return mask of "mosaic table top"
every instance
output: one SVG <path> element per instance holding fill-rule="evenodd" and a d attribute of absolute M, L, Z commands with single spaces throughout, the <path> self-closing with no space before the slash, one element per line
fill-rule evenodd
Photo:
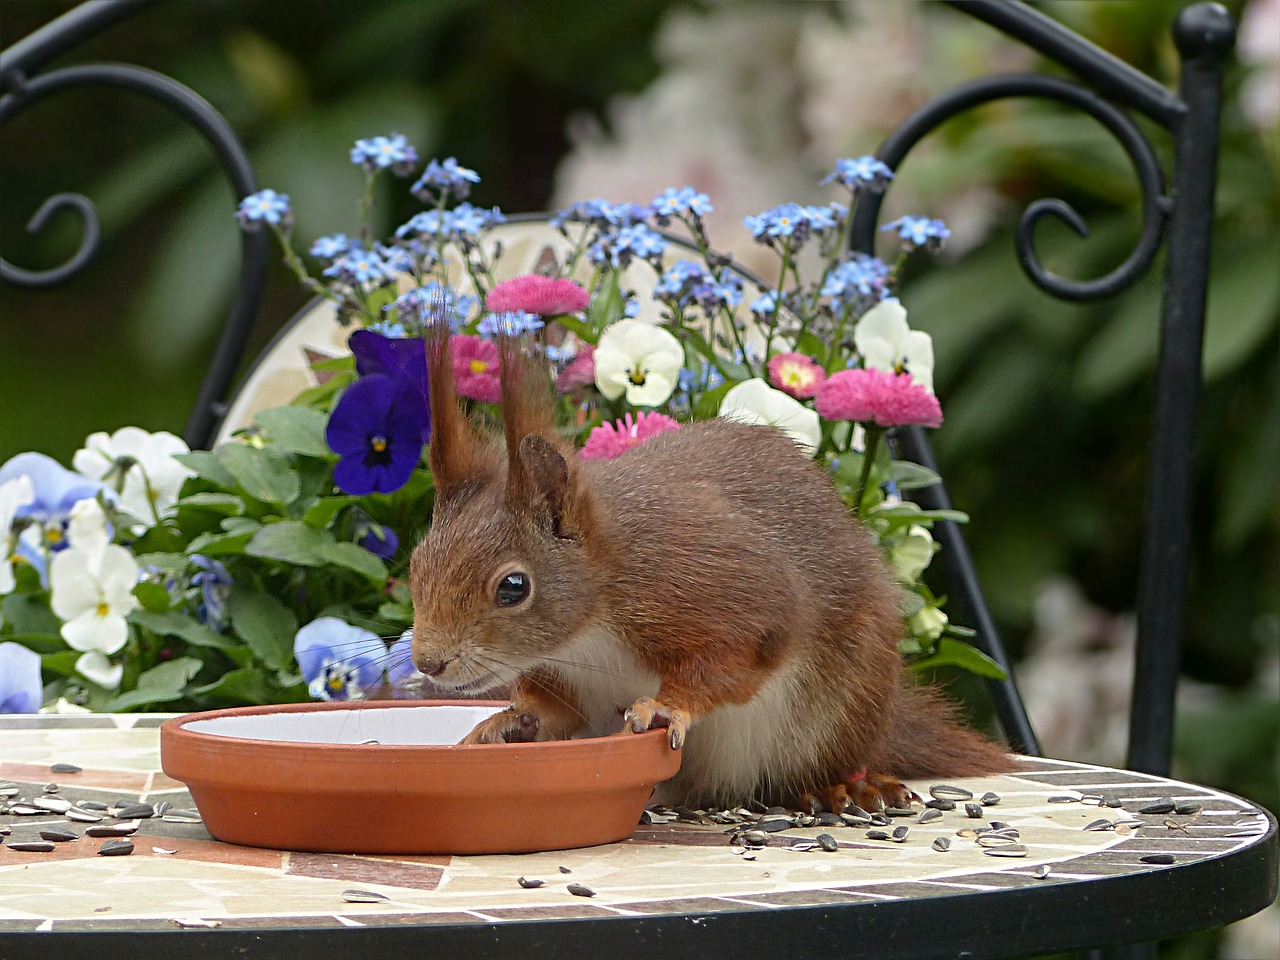
<path fill-rule="evenodd" d="M 686 810 L 678 820 L 642 824 L 622 843 L 584 849 L 513 856 L 357 856 L 248 848 L 216 841 L 206 832 L 183 785 L 160 772 L 159 715 L 0 717 L 0 871 L 0 955 L 5 934 L 413 927 L 417 932 L 559 920 L 677 917 L 687 921 L 810 907 L 849 913 L 852 907 L 947 900 L 1000 891 L 1061 888 L 1121 877 L 1150 877 L 1153 884 L 1198 863 L 1228 859 L 1256 847 L 1266 851 L 1274 875 L 1276 821 L 1251 803 L 1216 790 L 1140 774 L 1059 761 L 1026 758 L 1014 774 L 956 782 L 978 799 L 991 792 L 999 801 L 966 813 L 964 802 L 924 823 L 917 814 L 894 818 L 882 829 L 891 839 L 869 839 L 870 826 L 792 826 L 770 834 L 759 849 L 732 837 L 735 827 Z M 1024 855 L 1004 857 L 1004 846 L 983 847 L 974 832 L 997 822 L 1013 829 Z M 105 856 L 102 826 L 135 825 L 128 855 Z M 56 799 L 84 805 L 103 820 L 71 819 Z M 119 805 L 142 801 L 160 814 L 133 819 Z M 61 830 L 76 836 L 31 850 L 20 848 Z M 334 810 L 334 830 L 360 812 Z M 910 784 L 927 799 L 932 783 Z M 574 895 L 570 885 L 586 887 L 593 896 Z M 526 889 L 519 878 L 544 882 Z"/>

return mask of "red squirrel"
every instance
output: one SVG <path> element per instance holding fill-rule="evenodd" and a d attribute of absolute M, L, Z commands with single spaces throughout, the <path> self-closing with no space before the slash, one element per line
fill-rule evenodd
<path fill-rule="evenodd" d="M 659 789 L 660 800 L 694 806 L 740 804 L 749 799 L 838 812 L 851 802 L 868 809 L 907 805 L 913 796 L 898 778 L 978 775 L 1011 766 L 1003 749 L 957 724 L 943 696 L 910 680 L 896 644 L 904 632 L 899 589 L 864 528 L 846 509 L 825 471 L 777 429 L 716 419 L 665 432 L 613 459 L 582 461 L 554 429 L 554 403 L 546 374 L 505 338 L 500 346 L 503 438 L 485 438 L 469 423 L 456 398 L 447 330 L 427 342 L 433 432 L 428 453 L 437 497 L 429 533 L 411 555 L 410 583 L 414 604 L 413 661 L 439 689 L 470 695 L 513 684 L 512 706 L 477 725 L 464 744 L 557 739 L 668 727 L 670 746 L 684 749 L 679 773 Z"/>

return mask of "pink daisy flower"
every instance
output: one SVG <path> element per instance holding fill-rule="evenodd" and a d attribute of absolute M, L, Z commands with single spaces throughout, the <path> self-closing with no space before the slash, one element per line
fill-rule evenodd
<path fill-rule="evenodd" d="M 681 425 L 671 417 L 655 412 L 641 412 L 634 415 L 628 413 L 614 424 L 603 424 L 594 428 L 580 453 L 581 459 L 612 459 L 659 433 L 679 429 Z"/>
<path fill-rule="evenodd" d="M 515 311 L 522 311 L 548 317 L 572 313 L 585 309 L 590 299 L 589 293 L 574 281 L 567 279 L 555 279 L 531 273 L 498 284 L 490 291 L 485 300 L 486 310 L 497 313 Z"/>
<path fill-rule="evenodd" d="M 809 357 L 798 353 L 785 353 L 773 356 L 768 363 L 769 379 L 773 386 L 795 398 L 802 399 L 814 396 L 826 377 L 825 371 Z"/>
<path fill-rule="evenodd" d="M 915 425 L 937 427 L 942 423 L 943 417 L 937 397 L 906 373 L 895 373 L 871 369 L 856 369 L 837 372 L 827 379 L 818 390 L 815 402 L 816 410 L 824 419 L 856 421 L 886 427 Z"/>
<path fill-rule="evenodd" d="M 461 396 L 485 402 L 496 403 L 500 398 L 499 361 L 496 343 L 478 336 L 459 334 L 451 337 L 452 360 L 457 392 Z"/>
<path fill-rule="evenodd" d="M 594 346 L 588 345 L 573 357 L 557 377 L 555 385 L 557 392 L 565 394 L 578 387 L 595 385 Z"/>

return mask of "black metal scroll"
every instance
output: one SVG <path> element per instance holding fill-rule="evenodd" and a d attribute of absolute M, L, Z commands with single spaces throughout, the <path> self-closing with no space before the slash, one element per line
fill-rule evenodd
<path fill-rule="evenodd" d="M 0 54 L 0 126 L 20 111 L 50 95 L 77 86 L 111 86 L 133 91 L 163 104 L 192 125 L 208 141 L 230 179 L 238 200 L 256 191 L 256 180 L 244 148 L 225 118 L 197 93 L 165 75 L 129 64 L 91 64 L 68 67 L 33 76 L 34 71 L 72 47 L 125 18 L 153 6 L 158 0 L 90 0 Z M 191 447 L 206 446 L 213 434 L 222 401 L 226 395 L 260 301 L 268 246 L 266 234 L 245 232 L 242 237 L 242 261 L 239 287 L 227 322 L 223 328 L 184 433 Z M 54 212 L 65 207 L 75 210 L 83 223 L 80 246 L 68 261 L 48 271 L 28 271 L 0 259 L 0 280 L 23 287 L 44 288 L 68 281 L 94 257 L 102 231 L 92 202 L 82 195 L 63 193 L 49 198 L 30 221 L 28 232 L 38 232 Z"/>
<path fill-rule="evenodd" d="M 1085 236 L 1086 224 L 1066 202 L 1054 199 L 1037 200 L 1024 211 L 1015 239 L 1019 259 L 1033 283 L 1059 299 L 1082 301 L 1110 297 L 1132 285 L 1150 266 L 1167 227 L 1169 243 L 1162 302 L 1161 332 L 1138 603 L 1138 634 L 1128 765 L 1150 773 L 1167 773 L 1171 759 L 1173 710 L 1183 626 L 1183 604 L 1189 547 L 1193 452 L 1217 160 L 1223 62 L 1234 44 L 1235 24 L 1225 9 L 1216 3 L 1200 3 L 1182 10 L 1173 31 L 1183 67 L 1177 95 L 1028 6 L 994 0 L 951 0 L 950 5 L 986 22 L 1067 68 L 1093 89 L 1055 77 L 1032 75 L 993 76 L 964 85 L 923 106 L 888 137 L 876 154 L 895 170 L 916 143 L 954 115 L 991 100 L 1028 96 L 1058 100 L 1088 113 L 1114 135 L 1134 165 L 1142 200 L 1142 226 L 1137 244 L 1126 260 L 1106 276 L 1086 281 L 1067 280 L 1049 273 L 1035 256 L 1033 228 L 1043 216 L 1057 216 Z M 1008 669 L 1008 660 L 988 610 L 963 536 L 953 523 L 938 524 L 953 598 L 978 631 L 977 645 Z M 1002 725 L 1016 748 L 1038 753 L 1038 746 L 1013 680 L 992 684 Z M 1118 104 L 1139 111 L 1171 131 L 1176 149 L 1172 193 L 1166 195 L 1161 172 L 1150 143 Z M 872 252 L 881 196 L 859 207 L 851 239 L 854 249 Z M 932 468 L 936 462 L 923 430 L 906 430 L 901 441 L 906 455 Z M 922 504 L 932 509 L 951 506 L 944 484 L 920 492 Z"/>

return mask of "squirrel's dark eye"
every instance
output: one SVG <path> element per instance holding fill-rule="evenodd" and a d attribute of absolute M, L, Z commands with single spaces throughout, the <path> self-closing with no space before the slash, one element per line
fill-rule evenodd
<path fill-rule="evenodd" d="M 498 606 L 507 607 L 514 606 L 524 601 L 530 595 L 531 581 L 528 575 L 522 572 L 513 572 L 502 578 L 497 585 L 495 600 Z"/>

